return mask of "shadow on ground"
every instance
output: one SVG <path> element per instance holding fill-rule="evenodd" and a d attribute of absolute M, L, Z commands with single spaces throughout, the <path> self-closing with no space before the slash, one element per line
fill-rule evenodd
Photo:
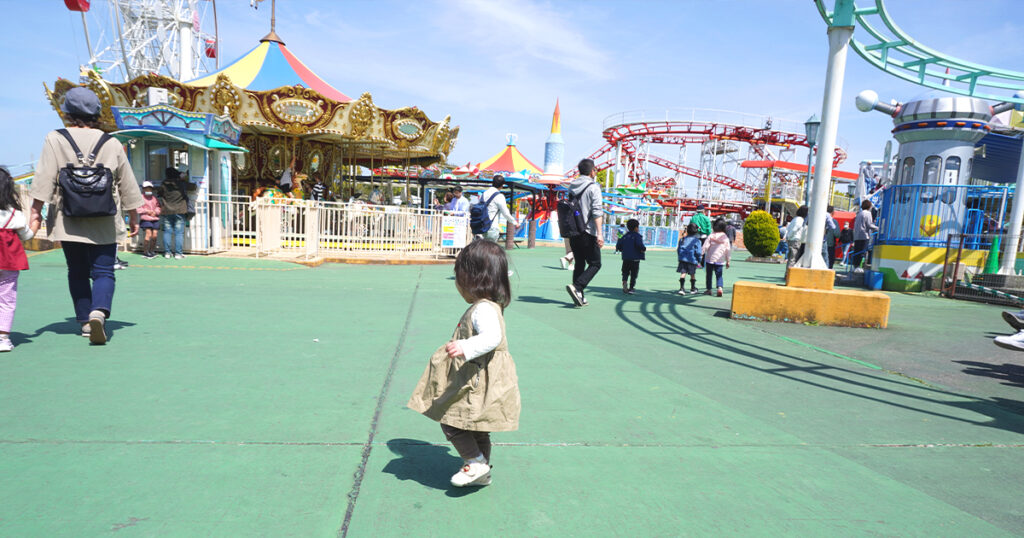
<path fill-rule="evenodd" d="M 81 334 L 81 326 L 75 318 L 67 318 L 61 322 L 55 322 L 42 327 L 31 333 L 11 332 L 10 337 L 13 344 L 18 345 L 29 343 L 46 333 L 52 333 L 60 335 L 77 336 Z M 137 323 L 123 321 L 111 320 L 107 320 L 105 326 L 110 339 L 116 338 L 116 333 L 123 328 L 135 326 Z"/>
<path fill-rule="evenodd" d="M 999 364 L 995 364 L 970 361 L 953 361 L 966 367 L 963 372 L 970 375 L 981 376 L 992 378 L 1002 381 L 1004 385 L 1019 387 L 1024 387 L 1024 366 L 1009 363 Z"/>
<path fill-rule="evenodd" d="M 462 458 L 452 455 L 448 447 L 436 445 L 420 440 L 404 438 L 397 438 L 387 441 L 388 450 L 399 457 L 392 460 L 383 468 L 383 472 L 394 475 L 398 480 L 413 480 L 429 488 L 445 491 L 448 497 L 461 497 L 479 491 L 480 487 L 458 488 L 453 487 L 450 482 L 452 475 L 458 471 L 463 462 Z"/>
<path fill-rule="evenodd" d="M 618 318 L 654 338 L 696 354 L 785 379 L 799 386 L 826 390 L 922 414 L 1024 434 L 1024 403 L 1003 398 L 980 398 L 942 389 L 887 370 L 871 370 L 854 366 L 846 367 L 834 357 L 819 361 L 791 354 L 771 345 L 775 337 L 781 345 L 783 338 L 768 331 L 762 331 L 769 337 L 756 339 L 730 337 L 735 331 L 715 331 L 705 326 L 705 315 L 694 316 L 694 308 L 710 310 L 713 317 L 728 317 L 729 298 L 710 298 L 698 305 L 694 296 L 676 296 L 678 300 L 670 302 L 665 300 L 665 293 L 649 293 L 626 296 L 617 288 L 591 286 L 586 289 L 589 294 L 613 300 Z M 988 369 L 968 373 L 996 376 L 1013 383 L 1024 383 L 1024 367 L 992 369 L 997 365 L 968 364 Z M 972 420 L 960 412 L 943 412 L 946 407 L 965 410 L 989 417 L 991 421 Z M 784 340 L 814 349 L 818 348 L 788 338 Z M 708 346 L 716 351 L 708 353 Z M 718 307 L 715 301 L 723 301 Z"/>

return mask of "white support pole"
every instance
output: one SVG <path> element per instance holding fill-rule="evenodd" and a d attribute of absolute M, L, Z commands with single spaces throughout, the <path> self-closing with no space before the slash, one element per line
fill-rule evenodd
<path fill-rule="evenodd" d="M 622 142 L 618 141 L 616 148 L 616 154 L 614 170 L 614 187 L 617 187 L 625 183 L 622 176 L 623 168 L 621 160 L 622 158 Z"/>
<path fill-rule="evenodd" d="M 832 160 L 834 156 L 845 68 L 849 42 L 854 32 L 854 26 L 830 26 L 828 30 L 829 44 L 829 54 L 823 100 L 822 120 L 820 128 L 818 149 L 816 159 L 814 179 L 809 206 L 807 238 L 803 255 L 797 262 L 798 267 L 814 269 L 828 269 L 827 264 L 822 256 L 822 247 L 826 217 L 826 208 L 828 201 L 828 189 L 833 168 Z"/>
<path fill-rule="evenodd" d="M 193 24 L 191 19 L 192 13 L 185 3 L 182 10 L 178 15 L 179 39 L 179 67 L 178 80 L 182 82 L 189 81 L 195 78 L 192 62 L 193 48 Z"/>
<path fill-rule="evenodd" d="M 1016 256 L 1020 240 L 1021 229 L 1024 224 L 1024 152 L 1023 150 L 1018 164 L 1017 179 L 1012 200 L 1012 211 L 1008 226 L 1006 241 L 1003 245 L 1002 261 L 998 274 L 1009 275 L 1015 274 Z"/>

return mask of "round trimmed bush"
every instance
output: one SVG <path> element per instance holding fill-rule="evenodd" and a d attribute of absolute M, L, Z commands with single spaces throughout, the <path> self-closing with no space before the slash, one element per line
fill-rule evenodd
<path fill-rule="evenodd" d="M 767 212 L 760 209 L 751 213 L 745 221 L 743 228 L 743 240 L 748 251 L 755 257 L 769 257 L 774 253 L 780 241 L 780 235 L 777 221 Z"/>

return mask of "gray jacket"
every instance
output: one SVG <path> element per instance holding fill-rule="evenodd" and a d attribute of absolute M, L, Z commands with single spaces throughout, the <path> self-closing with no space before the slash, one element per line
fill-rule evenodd
<path fill-rule="evenodd" d="M 861 210 L 855 218 L 854 227 L 854 240 L 866 240 L 870 239 L 870 234 L 874 231 L 878 231 L 878 226 L 873 223 L 873 218 L 870 210 Z"/>
<path fill-rule="evenodd" d="M 580 197 L 580 205 L 583 210 L 588 233 L 593 236 L 598 237 L 602 234 L 597 228 L 595 219 L 603 216 L 603 198 L 600 188 L 592 178 L 588 176 L 581 176 L 571 182 L 568 186 L 569 191 L 575 196 Z"/>

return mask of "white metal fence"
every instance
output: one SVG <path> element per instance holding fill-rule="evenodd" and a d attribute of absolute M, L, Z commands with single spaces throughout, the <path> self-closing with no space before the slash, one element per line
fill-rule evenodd
<path fill-rule="evenodd" d="M 250 206 L 255 215 L 255 244 L 257 255 L 281 255 L 306 259 L 328 257 L 368 257 L 394 259 L 435 259 L 454 256 L 460 248 L 444 245 L 443 240 L 446 234 L 453 245 L 462 245 L 469 241 L 468 217 L 459 217 L 460 225 L 444 230 L 445 217 L 442 212 L 406 207 L 373 205 L 357 203 L 350 204 L 274 198 L 261 198 Z"/>

